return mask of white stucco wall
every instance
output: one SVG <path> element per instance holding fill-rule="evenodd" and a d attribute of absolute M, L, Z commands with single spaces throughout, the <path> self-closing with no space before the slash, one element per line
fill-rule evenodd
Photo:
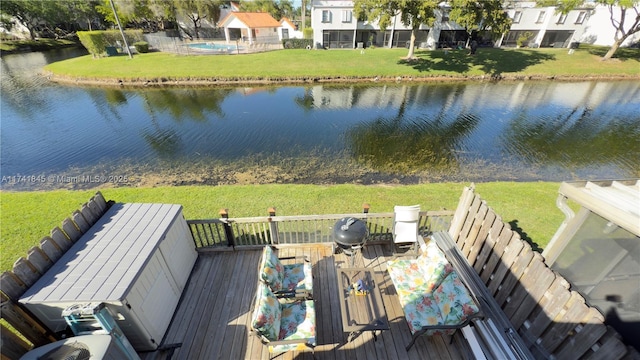
<path fill-rule="evenodd" d="M 598 45 L 611 46 L 614 42 L 615 29 L 611 22 L 609 9 L 605 6 L 599 5 L 594 9 L 595 11 L 589 16 L 588 21 L 582 32 L 574 37 L 578 42 Z M 628 9 L 626 14 L 625 27 L 627 30 L 635 20 L 636 13 L 632 9 Z M 628 46 L 640 41 L 640 33 L 636 33 L 628 38 L 621 46 Z M 614 10 L 614 15 L 616 19 L 620 19 L 620 8 Z"/>

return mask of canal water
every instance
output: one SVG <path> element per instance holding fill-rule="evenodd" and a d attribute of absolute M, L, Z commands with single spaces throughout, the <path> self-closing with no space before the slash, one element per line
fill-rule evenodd
<path fill-rule="evenodd" d="M 40 74 L 44 64 L 78 54 L 67 51 L 2 56 L 0 169 L 3 189 L 22 190 L 108 186 L 275 183 L 380 183 L 403 184 L 446 181 L 558 181 L 584 179 L 640 177 L 640 81 L 408 83 L 323 84 L 284 86 L 138 89 L 82 87 L 53 84 Z"/>

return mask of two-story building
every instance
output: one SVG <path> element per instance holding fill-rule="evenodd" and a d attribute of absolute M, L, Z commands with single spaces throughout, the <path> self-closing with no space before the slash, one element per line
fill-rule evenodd
<path fill-rule="evenodd" d="M 511 1 L 505 9 L 512 20 L 511 28 L 501 39 L 491 39 L 487 36 L 480 36 L 485 45 L 492 44 L 496 46 L 516 46 L 519 38 L 526 38 L 523 46 L 538 47 L 569 47 L 572 42 L 577 42 L 609 46 L 613 44 L 615 30 L 611 23 L 608 6 L 590 4 L 586 1 L 584 7 L 573 10 L 566 14 L 558 13 L 555 7 L 537 7 L 535 1 Z M 394 16 L 388 29 L 381 29 L 377 23 L 371 23 L 357 19 L 353 11 L 354 5 L 352 0 L 312 0 L 311 20 L 316 47 L 329 49 L 377 46 L 382 47 L 407 47 L 410 39 L 411 29 L 400 22 L 400 15 Z M 432 26 L 421 25 L 416 36 L 416 47 L 432 49 L 445 46 L 455 46 L 467 40 L 468 35 L 465 29 L 448 18 L 449 8 L 445 1 L 436 13 L 436 20 Z M 623 46 L 627 46 L 640 41 L 640 32 L 624 41 Z M 635 19 L 635 12 L 628 10 L 625 22 L 630 25 Z M 614 6 L 613 11 L 619 13 L 620 9 Z"/>
<path fill-rule="evenodd" d="M 314 42 L 318 48 L 325 48 L 329 49 L 367 47 L 374 46 L 403 47 L 407 46 L 410 39 L 411 28 L 402 24 L 398 15 L 391 20 L 391 26 L 387 29 L 381 31 L 378 24 L 358 20 L 354 13 L 353 0 L 313 0 L 311 6 L 311 24 L 314 31 Z M 429 27 L 421 25 L 416 38 L 416 45 L 426 47 L 429 34 Z"/>

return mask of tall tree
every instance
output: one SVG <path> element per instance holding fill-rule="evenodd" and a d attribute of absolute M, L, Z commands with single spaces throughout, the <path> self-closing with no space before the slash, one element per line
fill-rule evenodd
<path fill-rule="evenodd" d="M 537 0 L 539 6 L 555 6 L 557 11 L 565 14 L 575 9 L 583 8 L 588 4 L 602 5 L 608 8 L 611 23 L 615 30 L 614 37 L 614 42 L 602 59 L 605 60 L 611 59 L 622 43 L 630 36 L 636 33 L 640 32 L 640 1 L 636 0 L 593 0 L 588 3 L 584 0 Z"/>
<path fill-rule="evenodd" d="M 36 28 L 42 23 L 46 22 L 47 8 L 47 2 L 41 1 L 2 0 L 2 12 L 15 18 L 28 29 L 31 40 L 35 40 L 36 36 Z"/>
<path fill-rule="evenodd" d="M 470 36 L 474 31 L 490 31 L 494 38 L 503 34 L 509 30 L 511 24 L 511 20 L 504 9 L 502 0 L 450 0 L 449 3 L 451 5 L 450 20 L 465 28 L 465 29 Z"/>
<path fill-rule="evenodd" d="M 245 1 L 240 3 L 241 11 L 246 12 L 258 12 L 269 13 L 273 17 L 277 19 L 281 18 L 281 10 L 277 1 L 271 0 L 253 0 L 251 1 Z"/>
<path fill-rule="evenodd" d="M 86 24 L 86 28 L 91 31 L 93 29 L 94 23 L 101 23 L 102 18 L 96 10 L 96 6 L 101 3 L 97 0 L 58 0 L 58 5 L 69 17 L 69 22 L 79 24 Z"/>
<path fill-rule="evenodd" d="M 176 8 L 173 2 L 164 0 L 149 0 L 149 8 L 151 12 L 155 18 L 155 21 L 159 23 L 161 29 L 165 30 L 165 22 L 175 22 L 176 18 Z"/>
<path fill-rule="evenodd" d="M 192 23 L 194 27 L 194 37 L 199 39 L 199 30 L 202 25 L 202 20 L 207 20 L 214 24 L 215 24 L 221 19 L 219 19 L 221 11 L 220 6 L 225 2 L 220 0 L 174 0 L 175 7 L 178 13 L 187 17 Z"/>
<path fill-rule="evenodd" d="M 119 19 L 123 27 L 127 27 L 132 18 L 133 13 L 128 10 L 129 9 L 128 2 L 124 0 L 114 0 L 114 4 L 116 9 L 118 19 Z M 102 0 L 102 2 L 95 6 L 96 11 L 102 15 L 107 22 L 109 22 L 115 26 L 117 25 L 116 17 L 112 8 L 109 0 Z"/>
<path fill-rule="evenodd" d="M 414 50 L 416 35 L 421 23 L 431 27 L 436 19 L 435 10 L 439 8 L 440 1 L 436 0 L 354 0 L 354 13 L 358 19 L 366 18 L 368 22 L 373 22 L 377 21 L 381 30 L 387 29 L 395 16 L 400 15 L 401 22 L 406 26 L 411 27 L 411 33 L 410 44 L 407 58 L 410 59 L 414 57 Z"/>

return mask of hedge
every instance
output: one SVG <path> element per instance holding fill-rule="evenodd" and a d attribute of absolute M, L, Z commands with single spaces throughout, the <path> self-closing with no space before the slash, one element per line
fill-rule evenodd
<path fill-rule="evenodd" d="M 118 42 L 122 43 L 122 36 L 118 30 L 108 30 L 104 31 L 78 31 L 77 34 L 79 39 L 82 44 L 94 58 L 104 56 L 106 53 L 106 47 L 110 46 L 115 47 L 121 47 Z M 128 44 L 133 44 L 137 42 L 144 41 L 143 33 L 142 30 L 125 30 L 124 32 Z"/>
<path fill-rule="evenodd" d="M 286 49 L 298 49 L 313 48 L 313 39 L 301 39 L 293 38 L 291 39 L 286 39 L 282 40 L 283 46 Z"/>

